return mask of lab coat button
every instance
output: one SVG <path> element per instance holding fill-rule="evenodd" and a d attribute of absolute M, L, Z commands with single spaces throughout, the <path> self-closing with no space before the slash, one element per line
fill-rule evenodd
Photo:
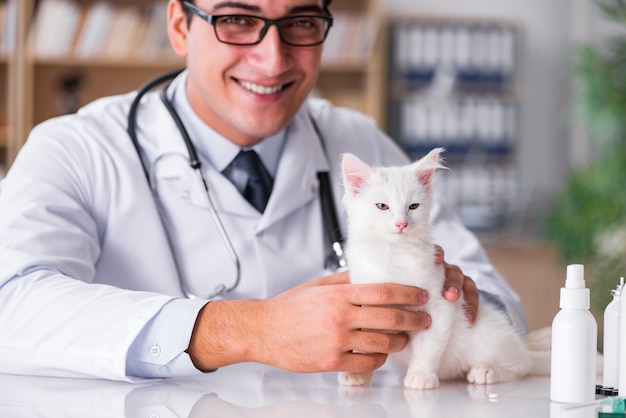
<path fill-rule="evenodd" d="M 190 198 L 190 194 L 189 190 L 183 190 L 181 193 L 181 198 L 184 200 L 189 200 Z"/>
<path fill-rule="evenodd" d="M 170 368 L 166 366 L 160 366 L 158 371 L 164 375 L 171 373 L 170 372 Z"/>
<path fill-rule="evenodd" d="M 161 350 L 159 346 L 158 345 L 154 345 L 156 346 L 151 347 L 150 351 L 151 355 L 155 357 L 160 355 L 161 354 Z"/>

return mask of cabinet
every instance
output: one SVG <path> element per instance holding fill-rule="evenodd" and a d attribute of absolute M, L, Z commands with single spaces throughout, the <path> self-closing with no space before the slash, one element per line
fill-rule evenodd
<path fill-rule="evenodd" d="M 14 31 L 13 49 L 0 57 L 0 162 L 8 169 L 33 126 L 51 117 L 75 111 L 79 107 L 99 97 L 130 91 L 137 88 L 156 75 L 184 65 L 183 61 L 172 53 L 166 40 L 163 10 L 167 4 L 167 0 L 140 0 L 129 3 L 121 0 L 0 0 L 3 11 L 11 3 L 17 10 Z M 386 77 L 384 70 L 387 61 L 383 52 L 384 20 L 379 8 L 378 0 L 355 2 L 351 0 L 333 0 L 331 10 L 337 19 L 326 42 L 329 52 L 324 55 L 316 93 L 338 104 L 359 108 L 376 119 L 382 127 L 385 120 L 384 104 Z M 98 21 L 90 21 L 90 13 L 97 7 L 114 15 L 133 10 L 142 17 L 136 24 L 141 27 L 130 51 L 101 45 L 93 39 L 97 34 Z M 157 18 L 159 31 L 150 29 L 151 16 Z M 131 43 L 128 35 L 115 45 L 126 46 Z M 153 39 L 151 44 L 142 43 L 142 39 Z M 82 43 L 88 43 L 91 47 L 82 48 Z M 91 28 L 88 36 L 86 27 Z"/>
<path fill-rule="evenodd" d="M 440 191 L 446 194 L 446 201 L 454 205 L 466 225 L 475 228 L 487 228 L 499 226 L 518 208 L 520 199 L 523 194 L 517 159 L 518 125 L 521 109 L 516 77 L 519 60 L 517 53 L 520 31 L 514 22 L 495 20 L 475 20 L 418 16 L 412 17 L 405 16 L 392 19 L 389 25 L 389 132 L 413 158 L 417 158 L 438 145 L 446 149 L 445 158 L 451 170 L 442 174 Z"/>

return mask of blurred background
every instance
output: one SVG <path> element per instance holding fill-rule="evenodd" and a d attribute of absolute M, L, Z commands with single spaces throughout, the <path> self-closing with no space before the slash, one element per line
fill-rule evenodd
<path fill-rule="evenodd" d="M 532 330 L 549 325 L 558 308 L 558 296 L 568 263 L 584 263 L 593 297 L 593 312 L 601 327 L 603 311 L 624 270 L 626 257 L 626 196 L 620 183 L 625 179 L 626 107 L 626 48 L 623 44 L 626 10 L 623 0 L 333 0 L 330 8 L 336 20 L 325 45 L 322 71 L 314 94 L 367 113 L 415 159 L 435 146 L 444 146 L 450 171 L 441 176 L 438 192 L 455 207 L 464 223 L 480 237 L 492 260 L 521 295 Z M 153 76 L 185 64 L 170 51 L 164 28 L 166 0 L 0 0 L 0 178 L 8 169 L 32 127 L 45 119 L 71 112 L 97 97 L 134 90 Z"/>

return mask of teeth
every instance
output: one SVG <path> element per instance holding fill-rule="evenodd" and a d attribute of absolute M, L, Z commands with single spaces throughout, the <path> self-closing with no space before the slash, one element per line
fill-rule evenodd
<path fill-rule="evenodd" d="M 283 89 L 283 85 L 273 86 L 272 87 L 255 84 L 250 82 L 242 81 L 241 84 L 244 88 L 258 94 L 270 94 L 275 93 Z"/>

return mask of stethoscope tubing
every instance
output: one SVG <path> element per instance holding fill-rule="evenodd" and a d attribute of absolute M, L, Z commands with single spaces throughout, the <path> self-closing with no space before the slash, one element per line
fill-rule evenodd
<path fill-rule="evenodd" d="M 180 268 L 174 256 L 180 286 L 183 293 L 188 299 L 214 299 L 237 288 L 241 279 L 241 267 L 239 259 L 232 243 L 218 215 L 210 195 L 208 185 L 201 171 L 201 164 L 196 150 L 183 123 L 167 97 L 167 90 L 172 80 L 185 69 L 177 69 L 151 80 L 139 89 L 129 109 L 127 131 L 136 151 L 149 186 L 153 193 L 161 219 L 163 218 L 150 177 L 149 170 L 143 158 L 137 135 L 137 111 L 141 100 L 144 95 L 159 85 L 166 83 L 160 90 L 160 98 L 176 125 L 186 146 L 189 156 L 189 164 L 199 182 L 205 191 L 205 201 L 212 219 L 235 267 L 235 279 L 232 286 L 228 287 L 223 284 L 217 285 L 212 294 L 202 297 L 191 292 L 186 285 L 180 272 Z M 173 254 L 173 244 L 170 235 L 164 225 L 165 234 Z"/>
<path fill-rule="evenodd" d="M 201 163 L 196 150 L 182 121 L 167 96 L 167 90 L 172 80 L 178 76 L 185 68 L 172 71 L 159 76 L 143 85 L 138 91 L 130 106 L 127 118 L 127 131 L 139 159 L 149 187 L 152 192 L 160 216 L 163 222 L 163 215 L 150 176 L 150 171 L 145 163 L 142 150 L 137 137 L 137 113 L 142 97 L 147 93 L 162 84 L 166 83 L 161 89 L 159 94 L 161 101 L 168 111 L 179 131 L 187 149 L 189 157 L 189 164 L 205 191 L 205 199 L 211 217 L 225 245 L 235 267 L 235 279 L 233 285 L 229 287 L 223 284 L 217 285 L 212 294 L 204 297 L 196 295 L 188 289 L 183 278 L 174 253 L 172 240 L 165 226 L 164 230 L 174 258 L 181 290 L 186 297 L 192 299 L 213 299 L 237 289 L 241 279 L 241 264 L 233 245 L 214 206 L 207 183 L 201 171 Z M 343 250 L 343 240 L 341 235 L 327 171 L 317 174 L 320 182 L 320 194 L 323 219 L 325 219 L 326 233 L 329 237 L 336 260 L 327 260 L 325 264 L 332 265 L 333 269 L 337 270 L 346 268 L 346 262 Z M 311 122 L 323 148 L 325 155 L 327 152 L 320 131 L 313 117 L 309 114 Z"/>
<path fill-rule="evenodd" d="M 145 165 L 142 155 L 142 151 L 137 136 L 137 111 L 141 100 L 145 94 L 153 89 L 157 86 L 172 80 L 182 72 L 185 68 L 180 68 L 175 70 L 165 73 L 149 81 L 141 87 L 139 89 L 130 106 L 127 117 L 127 132 L 136 151 L 148 183 L 151 186 L 150 174 L 148 169 Z"/>

